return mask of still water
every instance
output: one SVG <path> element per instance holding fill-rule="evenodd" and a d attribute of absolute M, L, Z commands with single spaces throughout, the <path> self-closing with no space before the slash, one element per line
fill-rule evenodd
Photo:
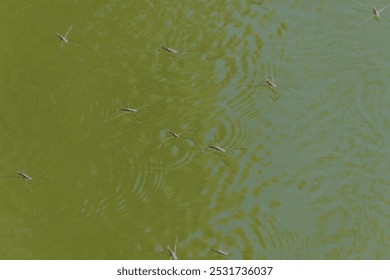
<path fill-rule="evenodd" d="M 260 1 L 142 1 L 134 0 L 6 1 L 1 2 L 0 91 L 0 259 L 170 259 L 166 247 L 176 248 L 178 259 L 390 259 L 390 231 L 389 150 L 390 126 L 390 63 L 389 44 L 390 8 L 382 10 L 380 19 L 372 17 L 372 7 L 382 8 L 387 4 L 379 1 Z M 212 252 L 212 248 L 229 252 L 227 258 Z"/>

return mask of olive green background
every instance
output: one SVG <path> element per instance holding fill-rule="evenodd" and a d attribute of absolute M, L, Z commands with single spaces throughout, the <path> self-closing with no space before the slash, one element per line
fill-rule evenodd
<path fill-rule="evenodd" d="M 389 147 L 390 139 L 389 44 L 390 10 L 384 10 L 379 21 L 370 17 L 372 4 L 379 8 L 387 4 L 382 2 L 344 0 L 340 1 L 234 1 L 80 0 L 53 1 L 2 0 L 0 6 L 0 154 L 0 259 L 170 259 L 165 247 L 174 247 L 176 237 L 178 259 L 221 259 L 211 248 L 229 251 L 229 259 L 390 259 L 390 232 Z M 62 47 L 56 32 L 64 35 L 71 25 L 67 43 Z M 277 84 L 277 89 L 259 86 L 267 77 Z M 191 138 L 170 139 L 167 129 Z M 138 112 L 120 115 L 119 108 L 139 108 Z M 228 150 L 225 154 L 205 147 L 215 144 Z M 15 175 L 18 171 L 28 173 L 34 180 L 28 181 Z M 178 54 L 168 53 L 162 46 L 178 50 Z"/>

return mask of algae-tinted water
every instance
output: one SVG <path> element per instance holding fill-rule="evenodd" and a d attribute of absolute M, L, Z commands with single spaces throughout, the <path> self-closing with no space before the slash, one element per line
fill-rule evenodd
<path fill-rule="evenodd" d="M 379 21 L 370 17 L 371 1 L 362 1 L 74 1 L 2 1 L 1 8 L 0 149 L 0 259 L 170 259 L 166 247 L 173 248 L 177 236 L 177 255 L 179 259 L 219 259 L 211 248 L 227 251 L 232 259 L 389 259 L 389 142 L 390 106 L 388 36 L 390 11 L 384 10 Z M 64 35 L 72 27 L 63 46 L 56 34 Z M 32 180 L 17 176 L 16 171 L 29 175 Z M 278 87 L 267 87 L 266 78 Z M 219 151 L 208 146 L 224 148 Z"/>

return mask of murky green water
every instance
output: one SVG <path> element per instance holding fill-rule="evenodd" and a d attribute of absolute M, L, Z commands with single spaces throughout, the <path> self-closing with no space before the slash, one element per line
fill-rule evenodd
<path fill-rule="evenodd" d="M 230 259 L 390 259 L 389 185 L 390 69 L 388 49 L 389 42 L 390 10 L 383 10 L 379 21 L 369 17 L 372 4 L 381 9 L 386 3 L 365 1 L 119 1 L 1 1 L 0 149 L 0 259 L 170 259 L 165 247 L 173 248 L 178 237 L 176 252 L 180 259 L 222 259 L 209 249 L 214 248 L 229 252 Z M 259 86 L 268 77 L 278 88 Z M 72 25 L 62 47 L 57 32 L 63 36 Z M 15 172 L 25 172 L 32 180 L 23 179 Z M 137 108 L 136 112 L 122 112 L 120 108 Z M 163 49 L 163 45 L 179 52 L 174 54 Z M 222 147 L 224 151 L 215 151 L 210 145 Z M 181 136 L 175 139 L 168 129 Z"/>

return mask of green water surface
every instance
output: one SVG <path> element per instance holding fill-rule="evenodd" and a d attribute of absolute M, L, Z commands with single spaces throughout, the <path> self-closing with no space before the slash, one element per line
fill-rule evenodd
<path fill-rule="evenodd" d="M 211 248 L 227 251 L 230 259 L 390 259 L 390 231 L 389 150 L 390 136 L 390 52 L 390 10 L 382 10 L 380 19 L 370 18 L 372 6 L 382 8 L 385 2 L 300 0 L 292 1 L 201 1 L 115 0 L 19 1 L 2 0 L 0 6 L 1 27 L 0 68 L 0 259 L 170 259 L 166 247 L 175 248 L 179 259 L 224 259 Z M 63 45 L 57 33 L 63 38 L 71 26 Z M 30 181 L 15 172 L 31 176 Z M 137 110 L 119 111 L 126 108 Z"/>

